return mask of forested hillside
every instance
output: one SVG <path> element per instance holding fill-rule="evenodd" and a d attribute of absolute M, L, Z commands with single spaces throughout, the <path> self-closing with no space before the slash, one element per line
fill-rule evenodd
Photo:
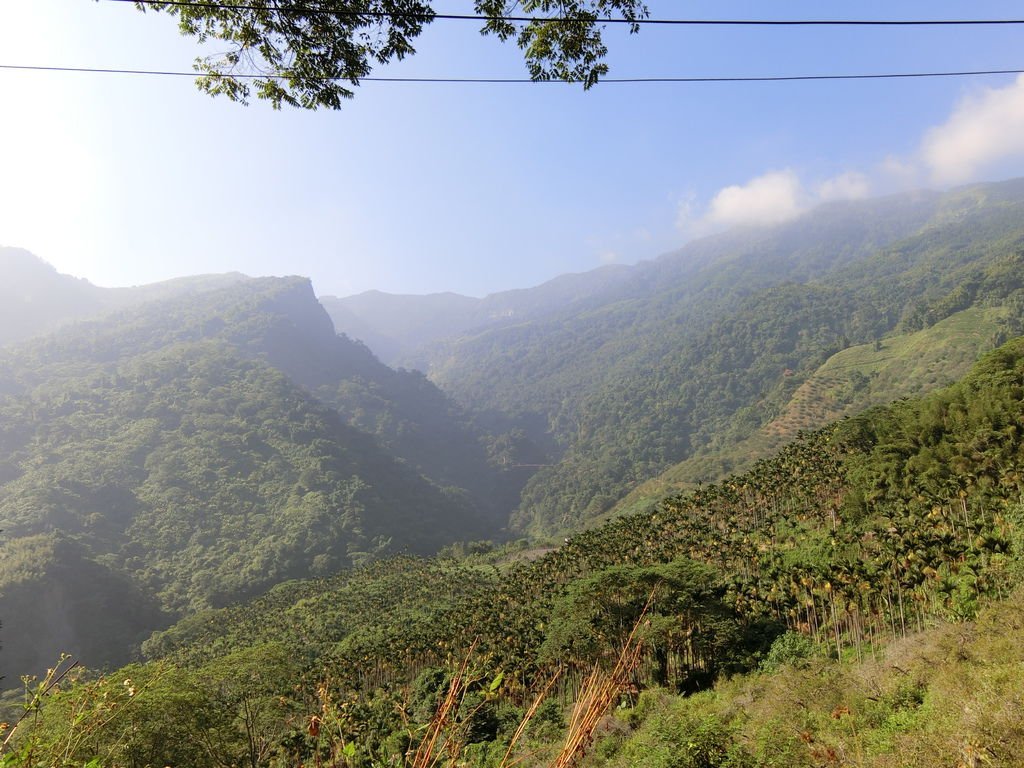
<path fill-rule="evenodd" d="M 811 430 L 843 416 L 857 415 L 868 408 L 913 395 L 920 395 L 967 373 L 981 354 L 990 348 L 1011 329 L 1018 328 L 1023 314 L 1016 301 L 967 308 L 918 331 L 893 334 L 875 342 L 852 346 L 833 355 L 797 388 L 787 404 L 750 437 L 722 447 L 706 449 L 673 466 L 655 478 L 636 487 L 611 510 L 610 516 L 645 509 L 671 493 L 696 488 L 701 482 L 718 481 L 729 474 L 746 469 L 759 458 L 769 455 L 794 439 L 801 430 Z"/>
<path fill-rule="evenodd" d="M 299 278 L 254 280 L 185 298 L 165 299 L 72 327 L 0 354 L 0 527 L 3 531 L 0 612 L 6 629 L 0 667 L 9 678 L 47 666 L 62 649 L 77 653 L 91 665 L 125 661 L 132 646 L 155 628 L 185 613 L 255 595 L 285 579 L 327 573 L 389 553 L 431 553 L 453 540 L 493 537 L 507 515 L 489 478 L 485 444 L 452 403 L 420 375 L 389 370 L 361 346 L 337 335 L 307 281 Z"/>
<path fill-rule="evenodd" d="M 1020 331 L 1024 260 L 1024 180 L 931 193 L 823 206 L 788 224 L 732 232 L 693 243 L 677 253 L 593 279 L 576 275 L 577 284 L 589 286 L 583 297 L 555 308 L 536 299 L 537 309 L 483 321 L 408 357 L 427 363 L 429 376 L 468 409 L 501 415 L 494 423 L 517 425 L 533 444 L 547 448 L 546 465 L 528 483 L 514 524 L 520 530 L 542 533 L 576 529 L 612 509 L 631 489 L 688 457 L 731 451 L 772 422 L 830 357 L 844 350 L 920 331 L 970 307 L 1006 310 L 985 316 L 986 337 L 976 343 L 977 354 Z M 931 380 L 930 386 L 950 382 L 965 371 L 964 363 Z M 887 395 L 902 396 L 919 391 L 887 389 Z M 504 293 L 481 301 L 496 304 Z M 828 422 L 825 413 L 811 427 Z"/>
<path fill-rule="evenodd" d="M 614 520 L 529 563 L 506 560 L 395 560 L 319 581 L 286 583 L 256 601 L 196 615 L 147 642 L 150 661 L 45 697 L 40 716 L 23 724 L 10 753 L 15 766 L 59 753 L 67 764 L 114 760 L 182 765 L 271 764 L 419 765 L 417 754 L 451 765 L 553 764 L 575 742 L 589 765 L 812 766 L 844 764 L 926 766 L 946 755 L 984 755 L 989 764 L 1011 766 L 1023 741 L 1019 644 L 1005 641 L 1020 628 L 1019 594 L 1024 553 L 1024 339 L 1018 338 L 985 356 L 960 383 L 921 398 L 899 401 L 808 434 L 743 474 L 665 501 L 655 511 Z M 594 679 L 609 681 L 608 695 L 589 700 Z M 569 716 L 574 699 L 595 717 Z"/>

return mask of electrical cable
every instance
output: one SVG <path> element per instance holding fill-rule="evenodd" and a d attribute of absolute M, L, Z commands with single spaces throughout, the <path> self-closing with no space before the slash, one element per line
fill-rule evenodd
<path fill-rule="evenodd" d="M 985 76 L 1024 74 L 1024 69 L 984 70 L 882 73 L 752 76 L 723 76 L 695 77 L 679 76 L 618 77 L 600 78 L 599 83 L 637 84 L 648 83 L 742 83 L 898 79 Z M 191 71 L 156 70 L 0 64 L 0 70 L 176 77 L 217 77 L 220 75 Z M 535 80 L 528 78 L 445 77 L 391 77 L 370 76 L 357 78 L 357 82 L 464 84 L 570 84 L 584 82 L 581 80 Z M 285 74 L 239 73 L 220 76 L 241 79 L 289 79 Z M 349 80 L 343 77 L 320 77 L 313 80 Z"/>
<path fill-rule="evenodd" d="M 1024 19 L 858 19 L 669 19 L 596 17 L 593 22 L 603 24 L 699 26 L 967 26 L 993 25 L 1024 25 Z M 306 8 L 274 7 L 256 4 L 214 2 L 207 0 L 105 0 L 110 2 L 179 7 L 194 7 L 215 10 L 273 11 L 306 15 L 329 15 L 374 18 L 404 18 L 409 19 L 488 22 L 495 21 L 518 23 L 543 22 L 579 23 L 581 18 L 565 17 L 499 16 L 493 17 L 469 14 L 447 14 L 439 13 L 419 14 L 410 12 L 333 9 L 329 8 Z"/>

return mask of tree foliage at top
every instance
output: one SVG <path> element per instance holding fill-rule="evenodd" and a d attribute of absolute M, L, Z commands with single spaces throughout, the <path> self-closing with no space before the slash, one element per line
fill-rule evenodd
<path fill-rule="evenodd" d="M 165 11 L 178 17 L 180 31 L 202 43 L 213 39 L 229 44 L 228 52 L 195 60 L 201 90 L 244 103 L 253 94 L 279 108 L 284 104 L 309 109 L 321 107 L 337 109 L 374 67 L 415 54 L 414 41 L 436 16 L 432 3 L 421 0 L 289 0 L 282 2 L 255 0 L 245 3 L 137 2 L 137 8 Z M 482 34 L 495 36 L 502 41 L 514 40 L 523 52 L 532 79 L 579 81 L 588 89 L 609 71 L 604 59 L 607 50 L 602 38 L 602 21 L 625 20 L 633 33 L 639 29 L 637 22 L 649 14 L 642 0 L 475 0 L 473 7 L 483 22 Z M 529 21 L 511 21 L 512 13 L 533 15 Z"/>

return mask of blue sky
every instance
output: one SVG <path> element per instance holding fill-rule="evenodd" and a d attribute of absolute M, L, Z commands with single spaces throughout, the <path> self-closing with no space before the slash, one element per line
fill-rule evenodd
<path fill-rule="evenodd" d="M 702 234 L 732 225 L 784 219 L 823 200 L 1024 175 L 1024 81 L 1008 76 L 957 79 L 756 84 L 604 84 L 588 92 L 566 85 L 409 85 L 366 83 L 340 112 L 273 111 L 262 103 L 244 107 L 200 94 L 189 79 L 0 71 L 0 244 L 26 247 L 65 271 L 103 285 L 126 285 L 203 272 L 309 275 L 320 293 L 343 295 L 373 288 L 410 294 L 449 290 L 474 295 L 533 285 L 558 274 L 654 257 Z M 637 36 L 609 33 L 611 76 L 721 76 L 1024 68 L 1023 28 L 645 28 Z M 137 13 L 130 5 L 86 0 L 4 0 L 0 5 L 0 63 L 187 70 L 198 50 L 167 15 Z M 1021 17 L 1019 5 L 1011 2 L 711 3 L 651 0 L 652 17 L 726 18 L 926 18 Z M 518 77 L 525 71 L 517 48 L 480 35 L 471 23 L 438 21 L 418 40 L 418 54 L 377 74 Z M 472 3 L 448 0 L 436 9 L 466 12 Z"/>

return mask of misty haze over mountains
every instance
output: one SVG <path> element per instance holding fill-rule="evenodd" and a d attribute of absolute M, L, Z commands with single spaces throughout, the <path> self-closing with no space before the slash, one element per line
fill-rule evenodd
<path fill-rule="evenodd" d="M 452 293 L 397 295 L 374 290 L 342 298 L 330 295 L 319 296 L 340 331 L 367 344 L 385 364 L 399 364 L 425 346 L 479 328 L 536 319 L 567 309 L 573 312 L 601 299 L 642 295 L 670 277 L 683 278 L 718 258 L 754 249 L 764 253 L 789 247 L 815 229 L 814 220 L 837 215 L 852 219 L 844 225 L 855 227 L 854 218 L 894 214 L 888 233 L 880 222 L 872 222 L 874 245 L 880 246 L 920 226 L 940 195 L 932 192 L 919 192 L 873 201 L 828 204 L 778 227 L 754 227 L 731 231 L 693 242 L 678 251 L 633 266 L 609 265 L 582 273 L 561 275 L 533 288 L 507 290 L 479 299 Z M 59 327 L 63 323 L 152 299 L 221 287 L 246 279 L 245 275 L 234 273 L 183 277 L 143 286 L 108 288 L 93 286 L 86 278 L 60 274 L 51 266 L 24 249 L 0 246 L 4 274 L 10 277 L 0 288 L 4 320 L 0 343 L 8 343 Z M 762 233 L 773 232 L 774 246 L 754 245 Z M 757 253 L 745 253 L 744 258 L 757 258 Z"/>
<path fill-rule="evenodd" d="M 942 195 L 925 191 L 880 199 L 827 204 L 782 225 L 738 228 L 693 242 L 680 249 L 634 266 L 610 265 L 582 273 L 562 275 L 535 287 L 498 292 L 479 299 L 448 293 L 413 296 L 370 291 L 343 298 L 328 296 L 320 297 L 339 330 L 367 343 L 385 363 L 429 364 L 422 351 L 438 342 L 485 329 L 534 321 L 559 313 L 578 314 L 603 303 L 642 298 L 663 289 L 670 283 L 698 281 L 702 273 L 719 266 L 742 270 L 746 264 L 762 273 L 779 266 L 780 274 L 810 279 L 815 266 L 808 264 L 802 273 L 794 273 L 798 266 L 789 262 L 793 253 L 836 245 L 838 250 L 826 257 L 837 261 L 861 251 L 879 248 L 914 232 L 934 214 Z"/>

